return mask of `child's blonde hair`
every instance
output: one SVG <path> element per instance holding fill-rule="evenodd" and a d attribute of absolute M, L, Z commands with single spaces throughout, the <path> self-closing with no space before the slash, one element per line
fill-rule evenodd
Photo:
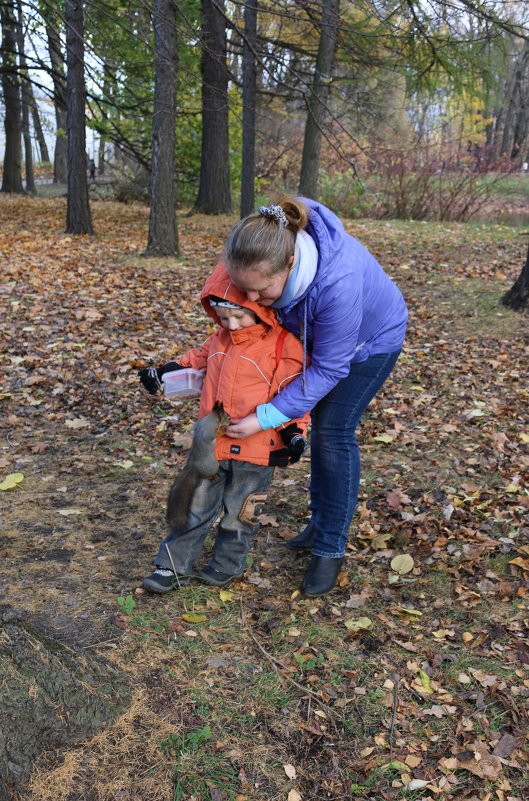
<path fill-rule="evenodd" d="M 252 268 L 257 264 L 265 262 L 269 267 L 267 274 L 272 275 L 282 272 L 286 267 L 290 258 L 294 254 L 295 238 L 298 231 L 304 229 L 308 222 L 308 209 L 303 202 L 287 195 L 281 195 L 275 204 L 265 207 L 260 207 L 259 212 L 251 214 L 240 221 L 231 229 L 226 244 L 224 258 L 230 273 L 239 273 Z"/>

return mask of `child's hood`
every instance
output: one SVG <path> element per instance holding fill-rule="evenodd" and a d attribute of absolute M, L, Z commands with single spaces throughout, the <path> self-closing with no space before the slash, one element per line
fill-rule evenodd
<path fill-rule="evenodd" d="M 257 303 L 249 300 L 245 293 L 238 289 L 229 277 L 225 264 L 220 262 L 205 283 L 201 293 L 201 301 L 208 315 L 220 326 L 220 320 L 215 309 L 210 304 L 208 298 L 214 296 L 230 301 L 254 312 L 260 321 L 272 328 L 279 325 L 275 310 L 269 307 L 261 306 Z"/>

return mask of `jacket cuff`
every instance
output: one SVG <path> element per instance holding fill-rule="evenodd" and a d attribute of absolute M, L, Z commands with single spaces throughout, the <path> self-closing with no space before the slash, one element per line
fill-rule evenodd
<path fill-rule="evenodd" d="M 256 409 L 257 419 L 262 430 L 276 428 L 285 423 L 290 421 L 291 419 L 278 410 L 272 403 L 257 405 Z"/>

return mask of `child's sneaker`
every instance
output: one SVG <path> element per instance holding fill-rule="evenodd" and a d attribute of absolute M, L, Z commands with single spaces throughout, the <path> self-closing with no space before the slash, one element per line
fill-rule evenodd
<path fill-rule="evenodd" d="M 232 580 L 239 577 L 243 574 L 235 575 L 227 574 L 216 570 L 208 564 L 204 567 L 196 572 L 196 576 L 202 581 L 208 584 L 216 586 L 223 586 L 227 584 Z"/>
<path fill-rule="evenodd" d="M 148 591 L 161 594 L 169 592 L 179 587 L 187 585 L 190 581 L 190 577 L 176 574 L 170 569 L 160 568 L 156 568 L 154 572 L 148 577 L 143 580 L 142 586 Z"/>

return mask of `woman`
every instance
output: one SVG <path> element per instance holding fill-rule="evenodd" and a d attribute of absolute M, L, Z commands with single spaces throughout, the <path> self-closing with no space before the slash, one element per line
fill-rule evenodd
<path fill-rule="evenodd" d="M 288 546 L 294 549 L 311 549 L 312 557 L 302 582 L 302 592 L 309 597 L 324 595 L 333 589 L 344 558 L 349 528 L 357 501 L 360 475 L 360 458 L 356 430 L 362 414 L 391 372 L 399 356 L 406 330 L 407 310 L 401 293 L 367 249 L 345 231 L 341 222 L 328 208 L 314 201 L 283 196 L 277 204 L 265 207 L 237 223 L 230 232 L 225 251 L 226 267 L 233 282 L 250 300 L 276 309 L 281 323 L 302 340 L 305 354 L 310 354 L 310 366 L 305 359 L 304 372 L 274 397 L 272 402 L 258 406 L 255 414 L 234 421 L 226 434 L 238 439 L 283 424 L 311 410 L 311 519 L 308 525 Z"/>

